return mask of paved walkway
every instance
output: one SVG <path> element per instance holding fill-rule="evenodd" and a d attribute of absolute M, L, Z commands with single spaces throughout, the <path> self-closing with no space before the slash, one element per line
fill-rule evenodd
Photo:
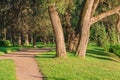
<path fill-rule="evenodd" d="M 22 49 L 21 51 L 15 52 L 11 54 L 6 54 L 2 56 L 0 56 L 0 59 L 13 59 L 15 63 L 16 67 L 17 80 L 43 80 L 42 76 L 38 68 L 38 66 L 34 58 L 36 54 L 37 54 L 41 52 L 45 52 L 51 50 L 49 49 Z"/>

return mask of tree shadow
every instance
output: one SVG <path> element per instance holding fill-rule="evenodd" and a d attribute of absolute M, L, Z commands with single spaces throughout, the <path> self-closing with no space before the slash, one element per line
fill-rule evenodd
<path fill-rule="evenodd" d="M 98 55 L 103 56 L 109 56 L 111 55 L 106 52 L 102 51 L 99 51 L 102 49 L 99 50 L 87 50 L 87 53 L 90 54 Z"/>
<path fill-rule="evenodd" d="M 55 58 L 57 56 L 54 54 L 42 54 L 35 56 L 35 58 Z"/>
<path fill-rule="evenodd" d="M 67 80 L 69 79 L 62 78 L 50 77 L 44 77 L 34 76 L 32 77 L 39 78 L 45 80 L 51 79 L 52 80 Z"/>
<path fill-rule="evenodd" d="M 108 53 L 103 51 L 99 51 L 102 49 L 99 50 L 97 49 L 95 50 L 87 50 L 87 56 L 93 57 L 94 58 L 98 58 L 99 59 L 112 61 L 119 62 L 120 64 L 120 61 L 113 58 L 113 56 L 112 56 Z"/>

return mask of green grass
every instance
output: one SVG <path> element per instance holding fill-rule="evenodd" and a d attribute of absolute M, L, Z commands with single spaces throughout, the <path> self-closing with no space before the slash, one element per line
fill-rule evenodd
<path fill-rule="evenodd" d="M 0 47 L 0 55 L 5 54 L 16 51 L 17 51 L 22 47 Z"/>
<path fill-rule="evenodd" d="M 93 45 L 89 45 L 87 52 L 87 55 L 85 59 L 82 59 L 74 56 L 74 53 L 68 53 L 68 57 L 67 59 L 55 58 L 55 53 L 54 51 L 50 52 L 43 53 L 39 55 L 36 56 L 36 59 L 39 65 L 40 69 L 43 74 L 45 79 L 50 80 L 119 80 L 120 78 L 120 59 L 118 57 L 111 53 L 103 52 L 105 51 L 101 48 L 97 47 Z"/>
<path fill-rule="evenodd" d="M 0 60 L 0 80 L 16 80 L 15 66 L 13 61 L 11 60 L 5 59 L 7 60 Z"/>
<path fill-rule="evenodd" d="M 43 42 L 37 42 L 37 47 L 40 48 L 54 48 L 55 46 L 54 42 L 53 44 L 51 43 L 49 43 L 45 45 L 44 44 Z"/>

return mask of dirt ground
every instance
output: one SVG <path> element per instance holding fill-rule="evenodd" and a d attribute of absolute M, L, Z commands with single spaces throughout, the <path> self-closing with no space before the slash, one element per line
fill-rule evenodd
<path fill-rule="evenodd" d="M 43 78 L 41 77 L 43 77 L 38 68 L 38 66 L 34 58 L 36 54 L 43 52 L 46 52 L 50 50 L 51 49 L 23 49 L 17 52 L 13 52 L 12 54 L 7 54 L 0 56 L 0 59 L 13 59 L 16 66 L 16 70 L 17 80 L 43 80 Z"/>

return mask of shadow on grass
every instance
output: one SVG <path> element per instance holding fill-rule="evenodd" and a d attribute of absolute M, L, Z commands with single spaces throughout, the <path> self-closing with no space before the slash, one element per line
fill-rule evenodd
<path fill-rule="evenodd" d="M 32 77 L 39 78 L 45 80 L 51 79 L 52 80 L 69 80 L 67 79 L 62 78 L 50 77 L 44 77 L 34 76 Z"/>
<path fill-rule="evenodd" d="M 112 60 L 112 56 L 108 53 L 103 51 L 99 51 L 102 49 L 99 50 L 97 49 L 95 50 L 87 50 L 87 56 L 89 56 L 95 58 L 102 59 L 103 60 L 107 60 L 111 61 L 120 62 L 120 61 L 113 59 Z"/>
<path fill-rule="evenodd" d="M 49 80 L 47 79 L 58 80 L 66 80 L 68 79 L 61 78 L 49 77 L 43 77 L 43 80 Z"/>
<path fill-rule="evenodd" d="M 102 49 L 98 50 L 87 50 L 87 53 L 90 54 L 98 55 L 103 56 L 109 56 L 111 55 L 106 52 L 100 50 Z"/>
<path fill-rule="evenodd" d="M 57 56 L 54 54 L 40 54 L 39 56 L 35 56 L 35 58 L 55 58 Z"/>

